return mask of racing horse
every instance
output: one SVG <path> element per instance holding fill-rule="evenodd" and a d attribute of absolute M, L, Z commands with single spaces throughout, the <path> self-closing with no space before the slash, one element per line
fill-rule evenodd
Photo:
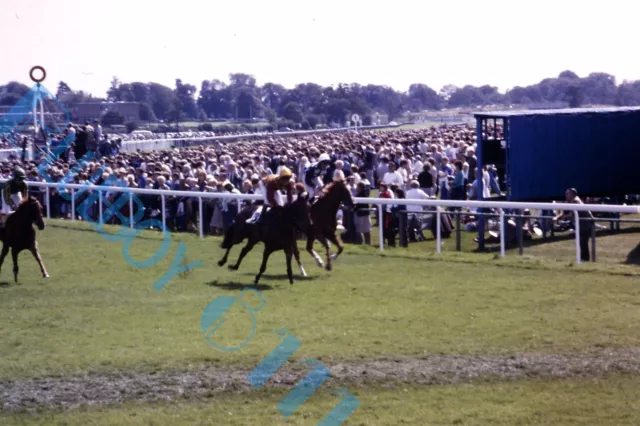
<path fill-rule="evenodd" d="M 323 187 L 317 197 L 313 202 L 310 210 L 311 226 L 306 234 L 307 236 L 307 242 L 306 249 L 314 258 L 320 267 L 325 266 L 326 270 L 331 270 L 331 259 L 335 260 L 344 251 L 344 246 L 340 238 L 336 235 L 337 221 L 336 216 L 341 204 L 350 210 L 354 208 L 354 201 L 352 195 L 343 179 L 338 179 Z M 316 239 L 322 244 L 326 251 L 326 267 L 319 256 L 313 249 L 313 244 Z M 329 241 L 338 247 L 338 252 L 332 256 L 330 253 Z"/>
<path fill-rule="evenodd" d="M 36 233 L 32 226 L 35 224 L 39 230 L 43 230 L 45 226 L 42 213 L 42 207 L 37 199 L 30 195 L 22 201 L 16 210 L 7 220 L 6 225 L 0 232 L 0 239 L 3 243 L 2 250 L 0 254 L 0 270 L 10 248 L 12 253 L 14 278 L 17 283 L 18 271 L 18 256 L 21 251 L 26 250 L 30 251 L 38 263 L 44 278 L 50 278 L 48 274 L 39 253 L 36 238 Z"/>
<path fill-rule="evenodd" d="M 245 238 L 249 239 L 243 248 L 236 263 L 228 267 L 232 270 L 238 270 L 243 259 L 259 241 L 264 243 L 263 261 L 259 272 L 255 279 L 255 285 L 259 282 L 260 277 L 264 273 L 269 256 L 275 251 L 284 250 L 287 263 L 287 273 L 291 285 L 293 281 L 291 265 L 291 257 L 295 256 L 302 275 L 307 276 L 299 257 L 299 253 L 296 242 L 296 230 L 306 232 L 310 229 L 308 197 L 307 193 L 301 193 L 292 204 L 262 213 L 264 217 L 254 224 L 246 222 L 253 214 L 253 208 L 244 209 L 238 214 L 232 226 L 225 234 L 221 247 L 227 250 L 222 259 L 217 264 L 222 267 L 227 261 L 230 250 L 233 246 L 241 242 Z"/>

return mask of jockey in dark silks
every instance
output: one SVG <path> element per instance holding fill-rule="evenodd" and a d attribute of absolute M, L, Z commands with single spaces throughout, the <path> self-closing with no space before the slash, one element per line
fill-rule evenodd
<path fill-rule="evenodd" d="M 283 207 L 285 203 L 280 193 L 280 190 L 286 190 L 286 203 L 289 204 L 293 202 L 293 192 L 292 173 L 290 169 L 286 167 L 282 167 L 279 175 L 270 175 L 264 178 L 261 182 L 261 188 L 264 195 L 264 205 L 268 209 L 278 209 Z M 263 206 L 259 206 L 254 215 L 246 222 L 251 223 L 256 223 L 261 216 Z"/>
<path fill-rule="evenodd" d="M 329 165 L 331 160 L 328 154 L 324 153 L 319 157 L 317 162 L 310 164 L 305 170 L 304 183 L 310 198 L 314 197 L 319 189 L 324 186 L 323 177 Z"/>
<path fill-rule="evenodd" d="M 17 208 L 21 201 L 28 197 L 28 186 L 25 181 L 25 173 L 23 169 L 19 167 L 15 167 L 13 174 L 13 178 L 6 183 L 2 192 L 2 226 L 4 227 L 9 215 L 13 213 Z"/>

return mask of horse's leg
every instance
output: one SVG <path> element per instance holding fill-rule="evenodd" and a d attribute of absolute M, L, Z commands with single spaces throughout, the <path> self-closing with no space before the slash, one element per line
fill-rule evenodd
<path fill-rule="evenodd" d="M 3 245 L 2 251 L 0 255 L 0 270 L 1 268 L 5 258 L 8 253 L 9 249 L 9 245 L 5 243 Z"/>
<path fill-rule="evenodd" d="M 337 253 L 336 253 L 331 256 L 333 260 L 337 259 L 339 255 L 343 252 L 344 248 L 344 245 L 341 240 L 339 236 L 338 236 L 334 233 L 329 232 L 327 236 L 328 239 L 338 247 L 338 249 Z"/>
<path fill-rule="evenodd" d="M 37 247 L 37 243 L 34 244 L 34 245 L 30 250 L 40 267 L 43 277 L 44 278 L 48 278 L 50 277 L 48 273 L 47 272 Z"/>
<path fill-rule="evenodd" d="M 221 267 L 222 266 L 227 262 L 230 251 L 232 247 L 229 247 L 226 251 L 223 257 L 218 261 L 218 265 Z"/>
<path fill-rule="evenodd" d="M 323 234 L 319 233 L 318 234 L 317 239 L 322 245 L 325 249 L 326 253 L 326 264 L 325 269 L 329 271 L 331 270 L 331 260 L 329 244 L 327 239 Z"/>
<path fill-rule="evenodd" d="M 234 270 L 238 270 L 242 260 L 252 249 L 257 243 L 257 241 L 250 239 L 249 239 L 247 243 L 243 248 L 235 265 L 229 265 L 229 269 Z"/>
<path fill-rule="evenodd" d="M 256 275 L 254 285 L 257 285 L 261 276 L 266 270 L 267 263 L 269 257 L 273 250 L 269 247 L 265 246 L 262 263 L 258 274 Z"/>
<path fill-rule="evenodd" d="M 300 258 L 300 254 L 299 250 L 297 246 L 297 242 L 295 241 L 294 240 L 293 249 L 293 254 L 299 267 L 301 275 L 306 278 L 307 274 L 301 262 Z"/>
<path fill-rule="evenodd" d="M 294 285 L 293 284 L 292 261 L 293 249 L 292 245 L 284 250 L 286 258 L 287 272 L 288 277 L 290 282 L 290 285 Z"/>
<path fill-rule="evenodd" d="M 13 269 L 15 282 L 17 283 L 17 278 L 19 270 L 18 263 L 18 256 L 19 252 L 14 246 L 11 251 L 14 267 Z"/>
<path fill-rule="evenodd" d="M 321 258 L 315 251 L 313 248 L 313 244 L 315 240 L 314 234 L 314 230 L 310 230 L 307 234 L 307 241 L 306 250 L 314 259 L 319 267 L 324 267 L 324 263 Z"/>

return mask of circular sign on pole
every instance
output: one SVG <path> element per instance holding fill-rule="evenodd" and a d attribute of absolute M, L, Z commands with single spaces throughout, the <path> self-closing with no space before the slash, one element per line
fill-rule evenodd
<path fill-rule="evenodd" d="M 44 68 L 41 66 L 35 66 L 33 67 L 32 67 L 29 73 L 30 77 L 33 82 L 40 83 L 45 80 L 46 76 L 46 72 Z M 34 75 L 34 71 L 40 71 L 41 73 L 41 77 L 39 78 L 35 77 Z"/>
<path fill-rule="evenodd" d="M 354 123 L 359 123 L 360 121 L 360 116 L 359 118 L 358 114 L 353 114 L 351 118 Z"/>

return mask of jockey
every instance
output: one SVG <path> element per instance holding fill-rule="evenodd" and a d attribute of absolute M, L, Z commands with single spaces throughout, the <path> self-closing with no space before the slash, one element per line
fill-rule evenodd
<path fill-rule="evenodd" d="M 290 169 L 283 166 L 278 175 L 269 175 L 262 180 L 261 183 L 262 194 L 264 194 L 264 206 L 275 208 L 283 206 L 284 202 L 280 193 L 280 190 L 286 190 L 287 194 L 286 202 L 289 204 L 293 201 L 293 187 L 291 179 L 293 175 Z M 256 223 L 259 218 L 260 218 L 263 206 L 259 206 L 247 223 Z"/>
<path fill-rule="evenodd" d="M 318 161 L 309 165 L 305 170 L 304 183 L 310 198 L 315 196 L 318 189 L 324 186 L 322 179 L 322 176 L 326 171 L 330 164 L 331 159 L 328 154 L 324 153 L 319 156 Z"/>
<path fill-rule="evenodd" d="M 9 215 L 15 211 L 22 200 L 28 198 L 28 186 L 25 181 L 25 173 L 23 169 L 19 167 L 15 167 L 13 174 L 13 178 L 5 184 L 2 195 L 2 226 L 4 227 Z"/>

